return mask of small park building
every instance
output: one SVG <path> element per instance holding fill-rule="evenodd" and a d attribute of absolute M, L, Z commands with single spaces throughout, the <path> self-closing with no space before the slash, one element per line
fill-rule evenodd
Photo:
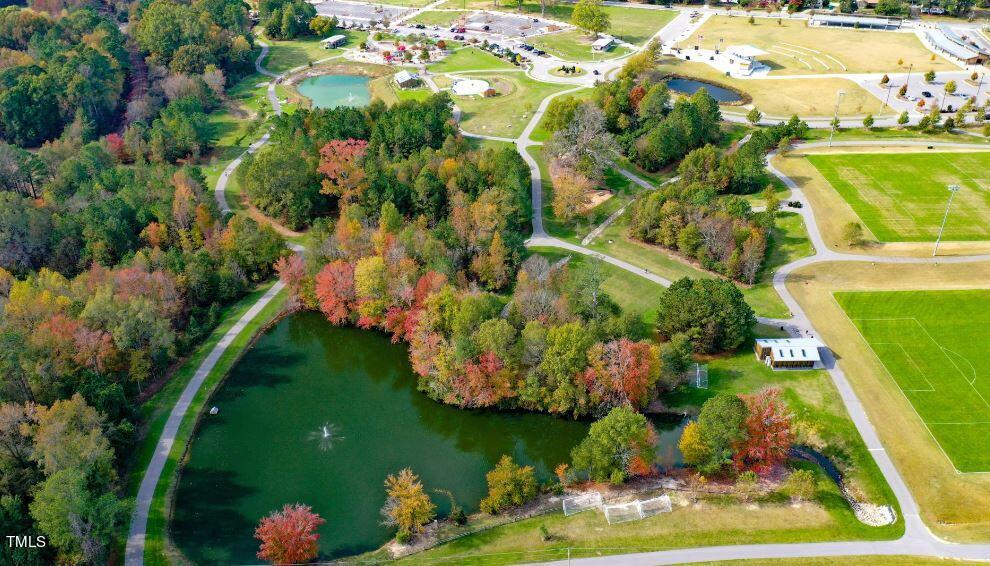
<path fill-rule="evenodd" d="M 403 70 L 395 74 L 394 78 L 396 85 L 403 89 L 419 87 L 420 82 L 420 78 L 417 73 L 413 73 Z"/>
<path fill-rule="evenodd" d="M 331 49 L 339 47 L 345 44 L 347 40 L 347 36 L 340 34 L 331 36 L 320 41 L 321 46 L 325 49 Z"/>
<path fill-rule="evenodd" d="M 788 369 L 799 368 L 810 369 L 821 363 L 821 357 L 819 349 L 823 346 L 818 340 L 809 338 L 757 338 L 754 347 L 757 358 L 764 362 L 767 366 L 776 369 Z"/>
<path fill-rule="evenodd" d="M 724 56 L 727 60 L 731 71 L 735 74 L 746 76 L 750 75 L 757 71 L 762 71 L 768 66 L 758 61 L 758 57 L 766 54 L 766 52 L 751 45 L 735 45 L 727 48 Z"/>
<path fill-rule="evenodd" d="M 597 39 L 592 43 L 592 50 L 597 52 L 601 52 L 608 51 L 612 47 L 614 42 L 614 38 L 608 36 L 604 36 Z"/>

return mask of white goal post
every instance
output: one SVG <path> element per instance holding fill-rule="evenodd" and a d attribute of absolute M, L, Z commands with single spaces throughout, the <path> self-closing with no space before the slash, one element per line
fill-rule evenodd
<path fill-rule="evenodd" d="M 661 513 L 671 512 L 672 508 L 670 497 L 666 494 L 658 497 L 646 500 L 638 500 L 622 504 L 604 505 L 603 510 L 609 525 L 631 521 L 640 520 Z"/>
<path fill-rule="evenodd" d="M 601 507 L 603 504 L 603 499 L 601 493 L 597 492 L 589 492 L 563 499 L 562 506 L 565 516 L 570 516 L 587 510 Z"/>

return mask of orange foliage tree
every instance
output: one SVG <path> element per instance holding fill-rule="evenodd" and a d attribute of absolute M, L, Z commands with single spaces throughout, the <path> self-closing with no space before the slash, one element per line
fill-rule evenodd
<path fill-rule="evenodd" d="M 792 427 L 793 416 L 780 396 L 780 390 L 776 388 L 765 388 L 756 394 L 741 396 L 749 409 L 749 414 L 744 424 L 746 435 L 736 448 L 734 459 L 737 470 L 750 469 L 760 474 L 765 474 L 784 461 L 794 439 Z"/>

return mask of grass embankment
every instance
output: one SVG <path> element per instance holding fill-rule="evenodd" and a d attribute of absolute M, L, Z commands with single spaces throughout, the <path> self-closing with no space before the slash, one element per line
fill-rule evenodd
<path fill-rule="evenodd" d="M 889 147 L 866 146 L 859 148 L 847 147 L 830 149 L 825 148 L 799 149 L 774 158 L 774 165 L 798 184 L 810 203 L 823 238 L 829 247 L 838 251 L 879 255 L 904 255 L 930 258 L 933 248 L 934 236 L 927 241 L 911 242 L 893 242 L 881 243 L 852 207 L 806 157 L 810 155 L 840 152 L 844 153 L 857 152 L 890 152 L 896 155 L 908 155 L 914 152 L 928 151 L 918 147 L 896 147 L 896 141 Z M 939 248 L 939 255 L 950 255 L 982 253 L 990 252 L 990 241 L 943 241 Z M 863 243 L 852 247 L 843 235 L 844 227 L 851 222 L 861 223 L 864 228 Z M 939 198 L 943 215 L 948 192 Z M 940 182 L 934 187 L 944 191 L 945 185 Z M 953 203 L 953 211 L 958 211 L 957 203 Z M 983 172 L 977 178 L 984 177 Z"/>
<path fill-rule="evenodd" d="M 852 116 L 871 114 L 879 116 L 882 102 L 854 82 L 843 78 L 812 78 L 796 80 L 781 79 L 747 80 L 728 77 L 704 63 L 676 59 L 667 57 L 658 66 L 659 70 L 718 83 L 749 94 L 752 98 L 752 104 L 768 117 L 786 118 L 796 114 L 802 117 L 823 117 L 832 116 L 835 108 L 836 92 L 840 90 L 845 92 L 839 106 L 839 115 Z M 723 106 L 723 111 L 745 115 L 747 109 L 737 106 Z M 882 115 L 894 115 L 889 106 Z"/>
<path fill-rule="evenodd" d="M 914 127 L 899 128 L 875 127 L 870 129 L 864 128 L 843 128 L 838 130 L 832 135 L 833 141 L 896 140 L 930 141 L 973 144 L 977 146 L 990 144 L 990 139 L 958 133 L 941 131 L 933 133 L 920 130 Z M 827 128 L 810 129 L 805 136 L 804 140 L 809 142 L 824 141 L 830 137 L 831 131 Z"/>
<path fill-rule="evenodd" d="M 887 450 L 921 508 L 922 518 L 936 535 L 958 542 L 990 541 L 990 519 L 984 511 L 990 507 L 990 474 L 959 474 L 931 436 L 922 420 L 834 298 L 833 293 L 843 291 L 969 289 L 985 289 L 990 278 L 990 262 L 958 264 L 873 264 L 864 262 L 815 264 L 798 270 L 788 284 L 788 288 L 811 318 L 822 339 L 833 351 Z"/>
<path fill-rule="evenodd" d="M 687 39 L 677 44 L 686 50 L 700 44 L 703 49 L 714 49 L 718 41 L 723 40 L 723 49 L 734 45 L 749 44 L 765 51 L 757 60 L 771 67 L 771 75 L 858 73 L 906 73 L 911 66 L 918 72 L 935 71 L 957 71 L 958 67 L 940 56 L 934 56 L 921 42 L 915 34 L 809 26 L 806 19 L 779 19 L 757 18 L 751 23 L 743 17 L 714 16 L 709 19 Z"/>
<path fill-rule="evenodd" d="M 471 77 L 486 80 L 500 94 L 489 98 L 477 96 L 466 97 L 454 96 L 454 101 L 462 110 L 461 128 L 471 133 L 510 138 L 518 137 L 522 132 L 543 99 L 553 94 L 568 89 L 569 85 L 558 85 L 538 82 L 520 73 L 512 73 L 496 74 L 472 74 Z"/>
<path fill-rule="evenodd" d="M 177 478 L 178 466 L 199 416 L 212 392 L 250 344 L 256 334 L 280 313 L 287 297 L 284 292 L 275 296 L 234 339 L 209 374 L 186 412 L 158 484 L 150 510 L 145 545 L 145 563 L 154 565 L 171 563 L 167 539 L 167 525 L 171 493 Z M 140 412 L 145 425 L 143 439 L 135 450 L 135 458 L 128 477 L 128 489 L 131 496 L 135 495 L 148 464 L 155 450 L 164 425 L 183 390 L 204 360 L 229 330 L 270 288 L 272 284 L 265 284 L 228 308 L 217 328 L 176 371 L 169 384 L 141 406 Z"/>

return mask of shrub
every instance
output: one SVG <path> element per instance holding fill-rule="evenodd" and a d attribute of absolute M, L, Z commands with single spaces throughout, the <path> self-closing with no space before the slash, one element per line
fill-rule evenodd
<path fill-rule="evenodd" d="M 788 477 L 781 490 L 795 500 L 810 500 L 814 498 L 816 491 L 816 482 L 813 473 L 809 470 L 797 470 L 792 473 Z"/>
<path fill-rule="evenodd" d="M 481 501 L 480 506 L 481 510 L 490 514 L 497 514 L 510 507 L 521 505 L 533 499 L 537 493 L 537 485 L 533 468 L 529 466 L 522 467 L 516 464 L 509 455 L 503 455 L 497 466 L 486 475 L 489 492 L 488 496 Z"/>

